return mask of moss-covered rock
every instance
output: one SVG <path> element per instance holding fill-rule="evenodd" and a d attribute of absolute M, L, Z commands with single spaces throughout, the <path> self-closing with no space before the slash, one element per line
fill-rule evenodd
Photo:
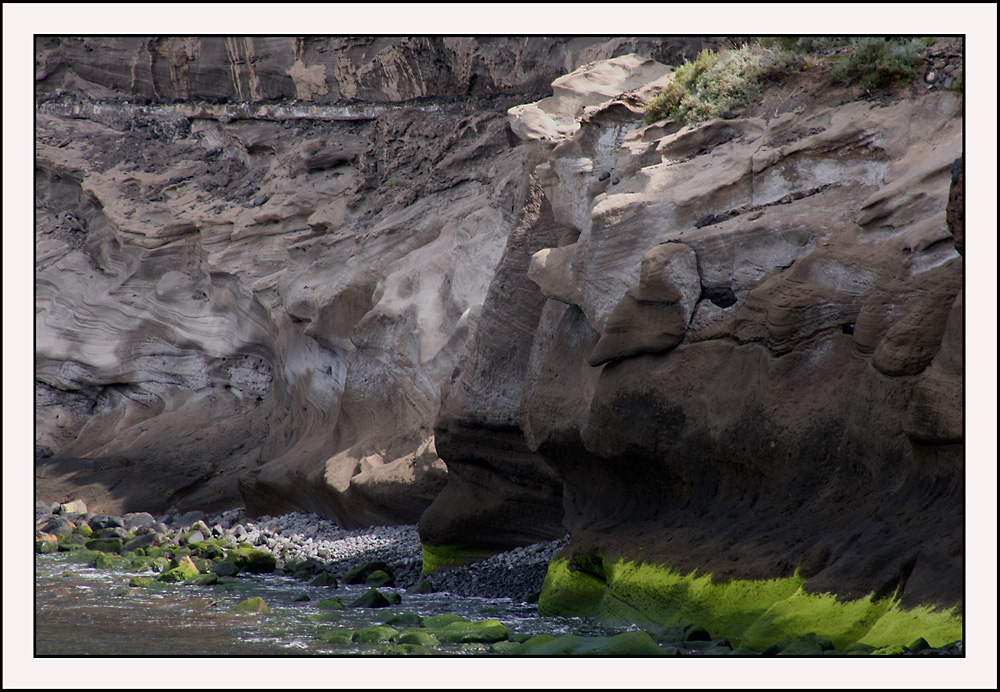
<path fill-rule="evenodd" d="M 201 574 L 189 556 L 182 556 L 175 567 L 164 572 L 158 577 L 158 581 L 167 582 L 182 582 L 191 580 Z"/>
<path fill-rule="evenodd" d="M 318 607 L 325 610 L 343 610 L 348 607 L 342 602 L 340 598 L 332 598 L 330 599 L 324 599 L 318 603 Z"/>
<path fill-rule="evenodd" d="M 266 604 L 262 597 L 254 597 L 253 598 L 247 599 L 232 607 L 231 611 L 238 613 L 265 613 L 270 612 L 270 608 Z"/>
<path fill-rule="evenodd" d="M 245 544 L 241 544 L 226 555 L 225 561 L 233 563 L 239 571 L 244 571 L 252 573 L 271 573 L 275 570 L 277 561 L 274 555 L 267 551 L 254 548 Z"/>
<path fill-rule="evenodd" d="M 216 561 L 224 559 L 225 555 L 225 550 L 216 543 L 208 541 L 189 543 L 188 548 L 192 551 L 192 555 L 205 560 Z"/>
<path fill-rule="evenodd" d="M 312 622 L 323 622 L 338 621 L 342 619 L 343 615 L 341 611 L 327 611 L 327 612 L 310 615 L 307 619 Z"/>
<path fill-rule="evenodd" d="M 333 574 L 324 573 L 316 576 L 310 583 L 311 586 L 326 586 L 335 588 L 339 585 L 337 579 Z"/>
<path fill-rule="evenodd" d="M 89 540 L 85 545 L 88 550 L 111 553 L 120 553 L 125 542 L 120 538 L 98 538 Z"/>
<path fill-rule="evenodd" d="M 89 538 L 93 533 L 93 529 L 86 523 L 81 523 L 74 528 L 73 533 L 78 535 L 82 535 Z"/>
<path fill-rule="evenodd" d="M 364 583 L 369 586 L 375 587 L 386 586 L 393 586 L 395 583 L 395 578 L 391 575 L 381 570 L 376 570 L 367 577 Z"/>
<path fill-rule="evenodd" d="M 408 612 L 391 615 L 384 620 L 382 624 L 398 627 L 404 627 L 421 626 L 424 618 L 416 613 Z"/>
<path fill-rule="evenodd" d="M 406 589 L 406 594 L 424 594 L 435 593 L 436 589 L 430 581 L 426 579 L 424 579 Z"/>
<path fill-rule="evenodd" d="M 97 552 L 90 566 L 100 569 L 115 570 L 124 570 L 130 568 L 130 563 L 119 555 L 113 553 Z"/>
<path fill-rule="evenodd" d="M 230 576 L 234 576 L 239 573 L 240 570 L 235 561 L 227 559 L 214 564 L 211 568 L 211 571 L 219 576 L 225 577 Z"/>
<path fill-rule="evenodd" d="M 376 589 L 372 588 L 366 592 L 349 604 L 350 607 L 355 608 L 359 607 L 368 608 L 378 608 L 387 607 L 393 604 L 391 600 Z"/>
<path fill-rule="evenodd" d="M 53 534 L 43 533 L 36 533 L 35 542 L 35 552 L 39 554 L 46 554 L 58 552 L 59 548 L 59 541 L 57 536 Z"/>
<path fill-rule="evenodd" d="M 139 576 L 131 577 L 128 584 L 132 587 L 145 588 L 151 588 L 156 585 L 156 581 L 152 578 Z"/>
<path fill-rule="evenodd" d="M 507 654 L 512 650 L 520 646 L 519 642 L 507 641 L 499 641 L 490 645 L 489 652 L 495 654 Z"/>
<path fill-rule="evenodd" d="M 441 642 L 447 644 L 472 643 L 491 643 L 507 639 L 509 635 L 509 630 L 501 621 L 493 619 L 468 622 L 453 622 L 441 628 L 428 629 L 429 633 L 433 635 Z"/>
<path fill-rule="evenodd" d="M 351 641 L 357 643 L 371 643 L 391 641 L 399 635 L 399 631 L 394 628 L 383 625 L 375 625 L 357 630 L 352 634 Z"/>
<path fill-rule="evenodd" d="M 330 644 L 343 645 L 349 645 L 353 643 L 352 637 L 354 633 L 351 631 L 337 630 L 329 630 L 318 635 L 318 638 Z"/>
<path fill-rule="evenodd" d="M 215 573 L 208 572 L 209 573 L 200 574 L 186 581 L 186 583 L 196 586 L 206 586 L 216 584 L 219 578 Z"/>
<path fill-rule="evenodd" d="M 465 623 L 472 622 L 469 618 L 453 613 L 446 613 L 437 615 L 424 617 L 422 623 L 424 627 L 433 628 L 442 628 L 456 622 Z"/>
<path fill-rule="evenodd" d="M 554 641 L 556 637 L 550 634 L 541 634 L 539 635 L 531 636 L 517 644 L 517 646 L 512 647 L 505 652 L 508 655 L 526 655 L 535 648 L 543 644 Z"/>
<path fill-rule="evenodd" d="M 441 642 L 439 639 L 429 632 L 421 630 L 411 630 L 401 633 L 396 642 L 402 644 L 412 644 L 426 647 L 435 646 L 440 646 Z"/>

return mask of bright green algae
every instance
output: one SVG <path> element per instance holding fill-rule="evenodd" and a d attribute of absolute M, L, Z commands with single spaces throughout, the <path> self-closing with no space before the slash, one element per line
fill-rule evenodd
<path fill-rule="evenodd" d="M 715 637 L 725 637 L 739 645 L 761 650 L 789 635 L 797 636 L 810 632 L 832 641 L 839 651 L 856 642 L 880 648 L 909 643 L 922 636 L 932 646 L 942 646 L 963 637 L 962 618 L 952 610 L 938 611 L 928 607 L 903 610 L 892 596 L 874 602 L 870 597 L 844 602 L 829 594 L 809 594 L 802 589 L 805 579 L 797 573 L 789 578 L 766 580 L 734 580 L 723 583 L 713 582 L 712 575 L 682 574 L 665 566 L 627 561 L 604 562 L 599 558 L 587 559 L 583 569 L 570 569 L 570 559 L 556 558 L 550 564 L 539 601 L 540 615 L 594 617 L 597 621 L 611 625 L 635 624 L 650 629 L 668 627 L 687 619 L 707 629 Z"/>

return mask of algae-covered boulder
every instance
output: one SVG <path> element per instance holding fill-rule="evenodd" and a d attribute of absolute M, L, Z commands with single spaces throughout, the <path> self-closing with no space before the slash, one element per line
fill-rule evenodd
<path fill-rule="evenodd" d="M 139 576 L 134 576 L 129 581 L 129 586 L 143 588 L 151 588 L 156 585 L 156 580 L 152 578 Z"/>
<path fill-rule="evenodd" d="M 666 626 L 657 633 L 653 634 L 654 640 L 660 643 L 672 643 L 688 641 L 713 641 L 710 633 L 703 627 L 687 620 L 682 619 L 674 623 Z"/>
<path fill-rule="evenodd" d="M 436 592 L 436 590 L 432 583 L 428 579 L 424 579 L 406 589 L 406 594 L 427 594 Z"/>
<path fill-rule="evenodd" d="M 35 539 L 35 552 L 41 554 L 54 553 L 59 550 L 59 544 L 58 537 L 52 534 L 42 533 L 37 533 Z"/>
<path fill-rule="evenodd" d="M 351 641 L 357 643 L 370 643 L 392 641 L 400 632 L 394 628 L 382 625 L 376 625 L 357 630 L 352 634 Z"/>
<path fill-rule="evenodd" d="M 245 544 L 241 545 L 227 553 L 225 561 L 233 563 L 238 570 L 253 573 L 270 573 L 275 571 L 277 561 L 274 555 L 267 551 L 254 548 Z"/>
<path fill-rule="evenodd" d="M 254 597 L 253 598 L 247 599 L 232 607 L 231 611 L 238 613 L 265 613 L 270 612 L 270 608 L 266 604 L 262 597 Z"/>
<path fill-rule="evenodd" d="M 204 586 L 216 584 L 218 581 L 218 575 L 214 573 L 208 572 L 209 573 L 200 574 L 186 581 L 186 583 L 197 586 Z"/>
<path fill-rule="evenodd" d="M 493 619 L 468 622 L 453 622 L 441 628 L 429 629 L 428 632 L 433 635 L 440 641 L 447 644 L 474 643 L 491 643 L 507 639 L 509 635 L 509 630 L 501 621 Z"/>
<path fill-rule="evenodd" d="M 392 601 L 385 595 L 384 595 L 375 588 L 371 588 L 361 596 L 350 603 L 349 606 L 353 608 L 357 607 L 372 608 L 380 608 L 392 605 Z"/>
<path fill-rule="evenodd" d="M 352 637 L 354 632 L 339 630 L 329 630 L 318 635 L 318 638 L 330 644 L 343 645 L 349 645 L 353 643 Z"/>
<path fill-rule="evenodd" d="M 318 603 L 318 607 L 325 610 L 342 610 L 348 607 L 342 602 L 340 598 L 332 598 L 330 599 L 324 599 Z"/>
<path fill-rule="evenodd" d="M 526 655 L 535 648 L 543 644 L 554 641 L 556 637 L 550 634 L 542 634 L 524 638 L 521 637 L 524 635 L 515 635 L 519 641 L 515 642 L 516 646 L 510 648 L 503 653 L 510 655 Z"/>
<path fill-rule="evenodd" d="M 369 586 L 375 587 L 384 586 L 393 586 L 395 583 L 395 578 L 391 575 L 381 570 L 377 570 L 373 572 L 366 578 L 364 583 Z"/>
<path fill-rule="evenodd" d="M 442 642 L 435 636 L 429 632 L 417 629 L 404 632 L 396 640 L 398 644 L 407 644 L 418 645 L 426 647 L 431 646 L 439 646 Z"/>
<path fill-rule="evenodd" d="M 178 561 L 176 566 L 161 574 L 157 579 L 164 582 L 184 582 L 195 578 L 200 574 L 199 570 L 189 556 L 182 556 Z"/>
<path fill-rule="evenodd" d="M 589 637 L 567 634 L 548 642 L 539 644 L 526 651 L 526 655 L 546 656 L 557 655 L 575 655 L 598 656 L 608 655 L 629 656 L 656 656 L 665 654 L 647 632 L 634 631 L 608 637 Z"/>
<path fill-rule="evenodd" d="M 401 613 L 390 616 L 383 621 L 383 624 L 391 626 L 421 626 L 423 622 L 423 617 L 416 613 L 408 612 L 405 613 Z"/>
<path fill-rule="evenodd" d="M 120 538 L 96 538 L 88 541 L 85 545 L 88 550 L 111 553 L 120 553 L 125 542 Z"/>
<path fill-rule="evenodd" d="M 425 617 L 422 623 L 424 627 L 433 628 L 442 628 L 456 622 L 467 623 L 472 621 L 468 618 L 452 613 L 441 614 Z"/>
<path fill-rule="evenodd" d="M 188 543 L 188 548 L 192 551 L 192 555 L 208 560 L 214 561 L 223 559 L 225 555 L 224 549 L 214 542 L 205 541 Z"/>
<path fill-rule="evenodd" d="M 334 588 L 338 587 L 338 580 L 333 574 L 324 573 L 316 576 L 310 583 L 311 586 L 329 586 Z"/>

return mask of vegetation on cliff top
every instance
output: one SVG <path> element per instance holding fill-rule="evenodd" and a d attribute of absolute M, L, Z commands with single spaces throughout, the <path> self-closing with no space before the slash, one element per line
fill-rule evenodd
<path fill-rule="evenodd" d="M 703 50 L 694 61 L 687 61 L 676 69 L 673 80 L 646 107 L 646 124 L 669 118 L 688 124 L 724 116 L 727 112 L 750 105 L 757 100 L 768 82 L 779 82 L 784 75 L 816 69 L 828 70 L 831 82 L 844 86 L 856 85 L 868 89 L 889 89 L 912 81 L 916 76 L 922 55 L 934 39 L 868 37 L 852 39 L 845 37 L 760 38 L 731 49 Z"/>

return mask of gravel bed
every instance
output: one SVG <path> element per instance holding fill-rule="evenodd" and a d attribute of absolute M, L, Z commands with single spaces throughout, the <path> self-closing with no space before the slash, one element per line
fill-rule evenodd
<path fill-rule="evenodd" d="M 296 512 L 277 517 L 262 517 L 257 520 L 245 519 L 240 509 L 204 518 L 211 525 L 223 527 L 223 534 L 271 551 L 279 559 L 279 568 L 310 558 L 315 561 L 314 571 L 341 575 L 358 564 L 373 561 L 384 561 L 392 568 L 398 587 L 407 588 L 421 581 L 421 545 L 416 525 L 384 526 L 348 530 L 315 515 Z M 530 545 L 499 554 L 483 561 L 437 574 L 427 578 L 437 590 L 468 596 L 528 600 L 536 597 L 541 588 L 549 562 L 554 554 L 568 544 L 569 536 L 558 540 Z M 165 524 L 179 519 L 167 514 Z"/>

